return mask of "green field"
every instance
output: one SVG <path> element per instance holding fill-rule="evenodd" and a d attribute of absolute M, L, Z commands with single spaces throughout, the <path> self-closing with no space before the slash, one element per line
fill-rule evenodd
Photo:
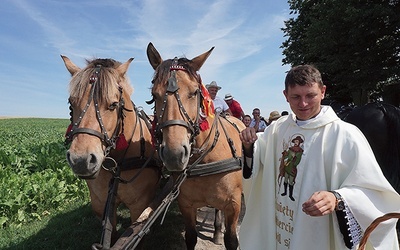
<path fill-rule="evenodd" d="M 67 148 L 64 144 L 64 135 L 70 120 L 63 119 L 17 118 L 15 119 L 0 119 L 0 227 L 0 249 L 90 249 L 93 243 L 99 242 L 101 234 L 101 222 L 95 218 L 91 210 L 88 190 L 85 182 L 74 175 L 68 165 L 65 156 Z M 180 233 L 183 231 L 182 218 L 174 202 L 171 207 L 163 225 L 154 225 L 151 232 L 147 237 L 155 240 L 144 240 L 144 249 L 177 249 L 177 246 L 182 244 L 183 239 Z M 118 229 L 120 233 L 130 224 L 129 215 L 123 207 L 118 210 L 119 220 Z"/>

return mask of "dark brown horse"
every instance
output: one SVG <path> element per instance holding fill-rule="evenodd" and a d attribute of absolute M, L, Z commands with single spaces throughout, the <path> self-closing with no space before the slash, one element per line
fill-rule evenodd
<path fill-rule="evenodd" d="M 116 211 L 118 204 L 124 203 L 130 212 L 131 221 L 134 222 L 151 201 L 155 195 L 160 177 L 160 172 L 155 163 L 152 152 L 151 134 L 143 119 L 139 118 L 138 110 L 130 99 L 133 89 L 129 83 L 126 73 L 133 58 L 122 64 L 112 59 L 97 59 L 89 61 L 85 69 L 81 69 L 65 56 L 61 56 L 72 77 L 69 86 L 69 100 L 71 112 L 71 124 L 67 132 L 67 142 L 71 144 L 67 154 L 67 160 L 73 171 L 77 176 L 86 180 L 90 193 L 92 209 L 99 218 L 103 217 L 109 192 L 110 181 L 121 183 L 115 192 L 115 203 L 112 222 L 112 229 L 115 239 Z"/>
<path fill-rule="evenodd" d="M 400 109 L 390 104 L 382 102 L 377 102 L 373 103 L 370 103 L 363 106 L 357 107 L 350 111 L 344 119 L 345 121 L 353 124 L 361 130 L 367 139 L 384 174 L 396 191 L 400 193 Z"/>
<path fill-rule="evenodd" d="M 194 249 L 197 242 L 196 221 L 197 208 L 209 205 L 224 212 L 225 225 L 224 244 L 227 249 L 238 249 L 237 229 L 238 219 L 241 207 L 242 180 L 241 161 L 242 154 L 239 133 L 244 127 L 243 123 L 234 117 L 224 118 L 212 112 L 212 102 L 197 73 L 212 51 L 212 49 L 190 60 L 186 58 L 176 58 L 163 61 L 155 47 L 150 43 L 147 49 L 147 55 L 150 63 L 155 71 L 151 92 L 155 103 L 154 122 L 155 137 L 159 155 L 166 168 L 173 173 L 174 178 L 179 180 L 183 175 L 188 177 L 181 185 L 178 200 L 179 207 L 185 221 L 185 238 L 187 249 Z M 214 235 L 214 242 L 221 238 L 220 225 L 216 224 Z"/>

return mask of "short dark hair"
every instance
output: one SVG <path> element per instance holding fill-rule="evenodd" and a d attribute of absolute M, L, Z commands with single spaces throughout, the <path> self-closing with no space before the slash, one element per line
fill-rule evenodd
<path fill-rule="evenodd" d="M 292 68 L 287 74 L 285 80 L 285 90 L 287 91 L 289 86 L 292 86 L 299 85 L 301 86 L 310 85 L 317 83 L 321 89 L 323 85 L 321 74 L 317 68 L 312 65 L 300 65 Z"/>

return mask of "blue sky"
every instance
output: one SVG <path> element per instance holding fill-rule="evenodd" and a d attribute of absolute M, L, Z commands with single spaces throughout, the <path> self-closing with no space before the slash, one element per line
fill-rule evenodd
<path fill-rule="evenodd" d="M 68 87 L 70 76 L 64 65 L 60 55 L 66 55 L 81 68 L 85 67 L 85 59 L 102 58 L 111 58 L 123 62 L 134 56 L 128 72 L 134 92 L 131 98 L 137 106 L 141 106 L 151 115 L 151 107 L 144 102 L 150 99 L 150 89 L 153 70 L 147 59 L 146 50 L 148 43 L 152 42 L 164 59 L 184 56 L 191 59 L 215 46 L 214 50 L 199 72 L 205 85 L 214 80 L 223 88 L 217 94 L 222 97 L 229 92 L 240 102 L 245 113 L 251 114 L 253 107 L 260 107 L 262 115 L 267 117 L 272 110 L 290 110 L 283 96 L 284 78 L 289 66 L 282 66 L 282 50 L 280 46 L 285 39 L 281 30 L 289 16 L 289 6 L 285 0 L 259 0 L 255 1 L 241 0 L 196 1 L 190 0 L 170 1 L 160 0 L 99 0 L 95 1 L 83 0 L 3 0 L 0 11 L 0 116 L 12 116 L 54 118 L 69 118 L 68 99 Z"/>

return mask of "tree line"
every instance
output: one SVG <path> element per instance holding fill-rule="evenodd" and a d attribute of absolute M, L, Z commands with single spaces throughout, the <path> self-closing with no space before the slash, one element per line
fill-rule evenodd
<path fill-rule="evenodd" d="M 288 0 L 291 18 L 285 21 L 285 26 L 282 30 L 286 39 L 282 44 L 283 54 L 283 64 L 297 65 L 302 64 L 313 64 L 321 71 L 325 85 L 327 85 L 327 98 L 346 103 L 352 102 L 359 105 L 384 97 L 391 98 L 395 95 L 399 96 L 400 86 L 400 0 Z"/>

